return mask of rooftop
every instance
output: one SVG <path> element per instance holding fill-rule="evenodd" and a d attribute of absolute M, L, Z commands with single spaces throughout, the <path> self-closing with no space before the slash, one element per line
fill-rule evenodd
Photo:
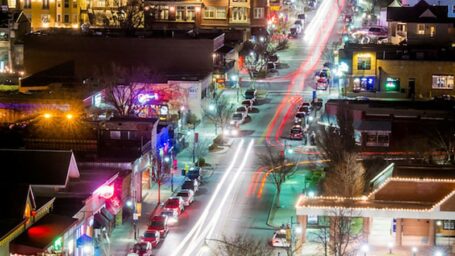
<path fill-rule="evenodd" d="M 387 7 L 387 21 L 396 21 L 418 23 L 455 23 L 455 18 L 448 17 L 448 6 L 444 6 L 442 5 L 438 6 L 434 6 L 429 4 L 423 0 L 421 0 L 415 5 L 411 7 Z"/>

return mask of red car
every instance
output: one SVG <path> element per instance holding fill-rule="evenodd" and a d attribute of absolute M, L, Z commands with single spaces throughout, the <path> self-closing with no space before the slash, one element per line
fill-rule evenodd
<path fill-rule="evenodd" d="M 157 231 L 160 233 L 160 237 L 164 238 L 165 237 L 166 237 L 169 231 L 168 224 L 168 216 L 158 215 L 157 216 L 153 216 L 151 219 L 151 223 L 148 228 L 148 231 Z"/>
<path fill-rule="evenodd" d="M 179 198 L 169 198 L 165 203 L 163 209 L 164 207 L 164 211 L 173 211 L 178 213 L 179 216 L 183 211 L 184 209 L 183 200 Z"/>
<path fill-rule="evenodd" d="M 147 242 L 138 242 L 140 243 L 136 243 L 131 250 L 131 254 L 128 255 L 146 256 L 151 256 L 152 254 L 152 247 L 151 243 Z"/>
<path fill-rule="evenodd" d="M 290 139 L 299 140 L 303 140 L 304 134 L 304 132 L 301 126 L 300 125 L 296 125 L 292 127 L 290 133 Z"/>
<path fill-rule="evenodd" d="M 142 237 L 141 236 L 143 242 L 147 242 L 151 243 L 152 247 L 156 247 L 160 242 L 161 241 L 160 237 L 160 233 L 157 231 L 151 230 L 147 230 Z"/>

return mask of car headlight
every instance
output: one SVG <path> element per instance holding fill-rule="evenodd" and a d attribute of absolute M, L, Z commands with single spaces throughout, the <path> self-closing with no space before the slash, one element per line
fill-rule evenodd
<path fill-rule="evenodd" d="M 231 125 L 235 124 L 235 121 L 231 120 L 230 123 Z"/>
<path fill-rule="evenodd" d="M 237 131 L 239 130 L 233 130 L 231 131 L 233 136 L 237 136 L 239 132 Z"/>
<path fill-rule="evenodd" d="M 229 130 L 224 130 L 223 135 L 228 136 L 229 134 Z"/>

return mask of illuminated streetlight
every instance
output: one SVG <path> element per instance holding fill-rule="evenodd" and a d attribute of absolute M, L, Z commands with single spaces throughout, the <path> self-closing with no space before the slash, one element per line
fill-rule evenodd
<path fill-rule="evenodd" d="M 264 42 L 265 40 L 266 39 L 262 36 L 259 38 L 260 42 Z"/>
<path fill-rule="evenodd" d="M 412 247 L 412 252 L 413 256 L 416 256 L 417 252 L 418 252 L 418 248 L 416 247 Z"/>
<path fill-rule="evenodd" d="M 209 110 L 212 111 L 216 110 L 215 109 L 215 105 L 214 104 L 210 104 L 209 106 Z"/>
<path fill-rule="evenodd" d="M 364 256 L 368 255 L 367 254 L 368 251 L 369 253 L 369 248 L 368 244 L 363 244 L 365 245 L 362 245 L 361 249 L 364 254 Z"/>
<path fill-rule="evenodd" d="M 52 114 L 50 113 L 44 113 L 43 117 L 46 119 L 48 119 L 52 118 Z"/>
<path fill-rule="evenodd" d="M 315 192 L 313 191 L 309 191 L 308 193 L 308 197 L 312 198 L 315 197 Z"/>
<path fill-rule="evenodd" d="M 435 256 L 443 256 L 443 253 L 440 251 L 436 251 L 435 254 Z"/>
<path fill-rule="evenodd" d="M 68 113 L 65 115 L 66 119 L 71 120 L 74 118 L 73 114 L 69 113 Z"/>
<path fill-rule="evenodd" d="M 392 254 L 392 250 L 394 245 L 393 242 L 388 242 L 389 255 L 390 254 Z"/>
<path fill-rule="evenodd" d="M 167 155 L 164 159 L 165 162 L 168 163 L 170 162 L 170 159 Z"/>

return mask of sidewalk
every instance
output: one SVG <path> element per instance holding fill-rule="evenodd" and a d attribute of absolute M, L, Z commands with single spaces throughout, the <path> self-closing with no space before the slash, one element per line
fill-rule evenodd
<path fill-rule="evenodd" d="M 99 251 L 101 255 L 112 256 L 122 256 L 126 255 L 135 242 L 134 237 L 134 229 L 132 221 L 127 221 L 114 229 L 110 236 L 110 242 L 104 242 L 100 247 Z M 153 183 L 151 189 L 144 192 L 142 207 L 142 214 L 138 220 L 137 231 L 137 241 L 147 228 L 149 224 L 149 218 L 159 206 L 158 203 L 158 188 L 157 184 Z M 173 183 L 174 191 L 177 191 L 184 179 L 180 171 L 185 167 L 185 163 L 192 167 L 193 163 L 193 155 L 191 143 L 189 143 L 190 145 L 177 154 L 178 165 L 177 172 L 173 176 Z M 199 141 L 207 140 L 211 142 L 215 137 L 215 130 L 213 124 L 202 123 L 196 127 L 195 132 L 199 133 Z M 169 180 L 161 186 L 160 202 L 165 202 L 173 193 L 171 190 L 171 180 Z M 205 160 L 214 167 L 216 166 L 217 160 L 222 154 L 222 152 L 217 152 L 215 153 L 209 153 L 204 156 Z M 187 141 L 192 142 L 193 132 L 186 136 Z"/>

